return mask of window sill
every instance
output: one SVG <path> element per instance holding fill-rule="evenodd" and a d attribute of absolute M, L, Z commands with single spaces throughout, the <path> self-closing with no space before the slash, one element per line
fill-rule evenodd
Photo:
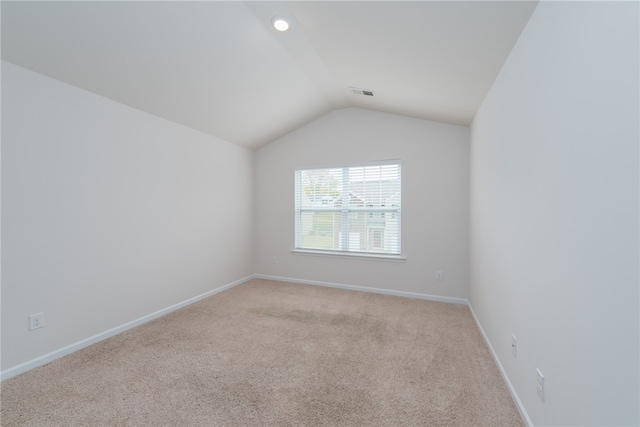
<path fill-rule="evenodd" d="M 353 253 L 334 251 L 308 250 L 309 249 L 293 249 L 289 252 L 296 255 L 306 255 L 337 258 L 352 259 L 356 259 L 377 261 L 406 262 L 406 257 L 401 255 L 390 255 L 370 253 Z"/>

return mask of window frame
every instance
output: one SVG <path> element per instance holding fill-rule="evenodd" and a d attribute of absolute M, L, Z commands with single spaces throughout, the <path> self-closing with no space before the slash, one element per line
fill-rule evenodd
<path fill-rule="evenodd" d="M 297 254 L 349 258 L 354 259 L 361 259 L 393 261 L 402 261 L 407 260 L 403 252 L 401 234 L 402 236 L 402 211 L 401 207 L 402 193 L 402 176 L 403 162 L 400 158 L 380 161 L 300 167 L 294 169 L 294 246 L 290 253 Z M 348 168 L 363 168 L 389 165 L 397 165 L 399 169 L 399 190 L 388 198 L 396 197 L 400 200 L 387 206 L 381 202 L 381 206 L 373 207 L 336 206 L 329 208 L 303 208 L 301 197 L 301 175 L 304 171 L 317 170 L 333 170 L 342 169 L 343 175 L 348 177 Z M 397 221 L 396 230 L 397 252 L 354 250 L 334 249 L 321 249 L 302 246 L 302 214 L 307 213 L 319 213 L 317 212 L 340 213 L 340 222 L 352 224 L 353 214 L 364 213 L 367 217 L 371 214 L 378 219 L 386 220 L 385 218 Z M 365 225 L 365 233 L 369 234 L 369 228 Z M 380 239 L 384 243 L 384 235 Z M 343 193 L 350 191 L 342 189 Z M 349 230 L 348 224 L 344 230 Z M 393 214 L 387 216 L 387 212 Z M 347 248 L 348 243 L 344 243 Z"/>

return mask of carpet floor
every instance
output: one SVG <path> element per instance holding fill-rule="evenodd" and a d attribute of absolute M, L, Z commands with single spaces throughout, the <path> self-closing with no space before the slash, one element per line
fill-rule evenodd
<path fill-rule="evenodd" d="M 255 279 L 1 383 L 1 426 L 432 426 L 523 426 L 522 419 L 466 306 L 344 290 Z"/>

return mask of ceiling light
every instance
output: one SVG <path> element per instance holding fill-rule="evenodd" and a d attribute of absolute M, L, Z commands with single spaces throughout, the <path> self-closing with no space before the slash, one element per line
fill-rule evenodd
<path fill-rule="evenodd" d="M 271 22 L 274 28 L 278 31 L 283 32 L 288 30 L 290 26 L 289 22 L 284 18 L 279 16 L 274 16 L 271 20 Z"/>

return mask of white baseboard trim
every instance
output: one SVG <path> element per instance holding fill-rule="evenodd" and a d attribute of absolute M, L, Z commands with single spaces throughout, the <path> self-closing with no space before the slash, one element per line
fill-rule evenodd
<path fill-rule="evenodd" d="M 375 288 L 335 283 L 301 279 L 260 274 L 255 274 L 253 278 L 312 285 L 321 286 L 349 290 L 365 292 L 404 297 L 458 304 L 467 305 L 468 303 L 467 299 L 458 298 L 437 296 L 433 295 L 409 292 Z"/>
<path fill-rule="evenodd" d="M 55 360 L 106 339 L 162 316 L 203 299 L 246 282 L 254 278 L 254 274 L 227 284 L 194 297 L 121 325 L 75 343 L 54 351 L 21 364 L 7 369 L 0 372 L 0 381 L 6 380 L 15 376 L 51 362 Z"/>
<path fill-rule="evenodd" d="M 470 303 L 468 305 L 477 326 L 481 333 L 500 372 L 513 398 L 517 408 L 526 424 L 531 427 L 535 426 L 534 425 L 528 415 L 524 406 L 511 382 L 494 349 L 476 315 Z"/>

